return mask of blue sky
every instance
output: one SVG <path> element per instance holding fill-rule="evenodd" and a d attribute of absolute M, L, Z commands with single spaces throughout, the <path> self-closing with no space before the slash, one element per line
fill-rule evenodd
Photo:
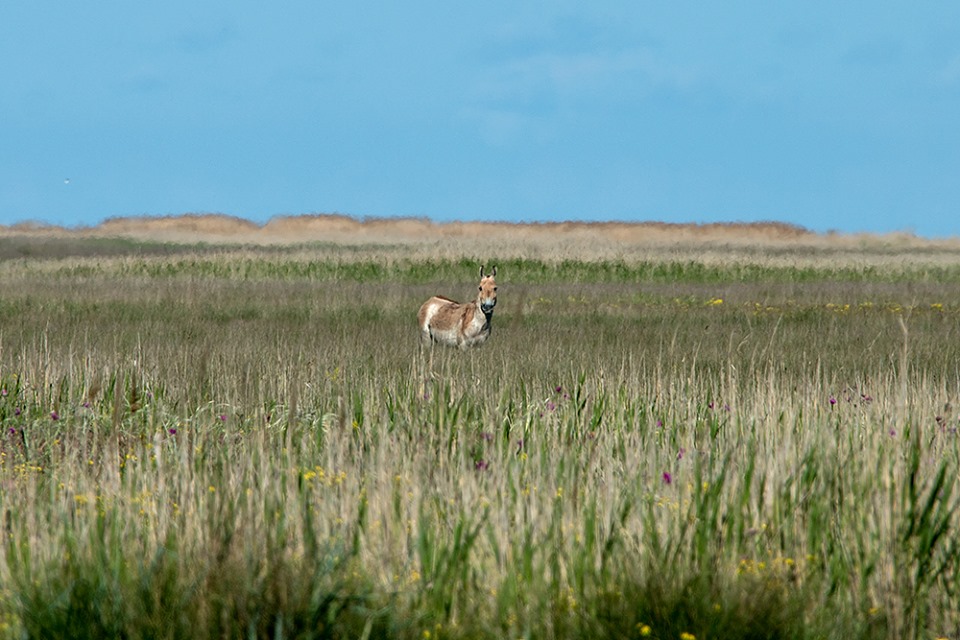
<path fill-rule="evenodd" d="M 28 220 L 87 226 L 117 216 L 218 212 L 263 222 L 276 215 L 336 212 L 357 216 L 426 216 L 436 220 L 648 220 L 688 222 L 780 220 L 820 231 L 911 231 L 924 236 L 960 236 L 960 4 L 953 2 L 689 2 L 679 1 L 338 3 L 328 2 L 56 2 L 0 2 L 0 224 Z"/>

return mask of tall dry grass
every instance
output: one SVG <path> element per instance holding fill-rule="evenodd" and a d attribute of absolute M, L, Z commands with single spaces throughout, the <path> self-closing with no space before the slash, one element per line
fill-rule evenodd
<path fill-rule="evenodd" d="M 442 352 L 423 395 L 417 378 L 415 310 L 433 292 L 463 298 L 474 290 L 474 255 L 454 260 L 376 250 L 182 247 L 168 256 L 123 246 L 120 255 L 21 257 L 0 263 L 7 289 L 0 303 L 0 512 L 2 516 L 0 631 L 10 637 L 514 637 L 923 637 L 956 633 L 958 414 L 957 272 L 951 267 L 892 259 L 869 264 L 777 260 L 731 247 L 727 260 L 530 260 L 497 254 L 500 295 L 491 342 L 473 353 Z"/>

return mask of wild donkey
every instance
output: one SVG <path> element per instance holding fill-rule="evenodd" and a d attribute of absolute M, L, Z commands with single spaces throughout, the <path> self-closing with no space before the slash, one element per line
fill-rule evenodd
<path fill-rule="evenodd" d="M 424 303 L 419 310 L 418 319 L 421 336 L 421 349 L 427 346 L 432 347 L 433 343 L 457 347 L 462 350 L 483 344 L 490 336 L 493 311 L 496 304 L 497 286 L 494 278 L 497 271 L 495 265 L 489 275 L 484 275 L 484 267 L 480 266 L 479 294 L 472 303 L 459 303 L 443 296 L 434 296 Z"/>

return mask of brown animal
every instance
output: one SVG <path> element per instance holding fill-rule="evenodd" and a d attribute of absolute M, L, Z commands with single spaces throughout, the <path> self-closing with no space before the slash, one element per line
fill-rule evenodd
<path fill-rule="evenodd" d="M 497 286 L 495 280 L 497 270 L 495 265 L 489 275 L 484 275 L 484 267 L 480 266 L 479 294 L 474 301 L 467 303 L 460 303 L 442 296 L 433 296 L 421 306 L 418 315 L 421 339 L 421 348 L 436 343 L 465 350 L 471 347 L 482 345 L 491 335 L 491 321 L 497 298 Z"/>

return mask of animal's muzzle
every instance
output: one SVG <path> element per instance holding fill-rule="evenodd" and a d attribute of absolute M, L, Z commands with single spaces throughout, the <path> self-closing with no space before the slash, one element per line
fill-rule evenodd
<path fill-rule="evenodd" d="M 493 310 L 497 300 L 492 300 L 490 301 L 485 301 L 481 303 L 481 309 L 484 313 L 488 313 Z"/>

